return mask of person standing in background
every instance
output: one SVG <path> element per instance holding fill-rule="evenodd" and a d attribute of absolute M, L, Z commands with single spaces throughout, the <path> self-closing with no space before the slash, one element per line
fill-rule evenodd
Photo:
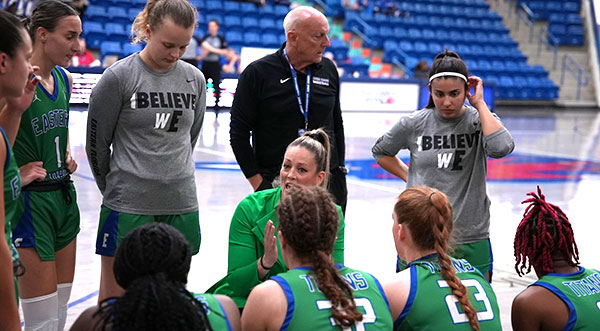
<path fill-rule="evenodd" d="M 323 128 L 329 136 L 332 147 L 331 154 L 329 191 L 333 194 L 336 204 L 340 205 L 345 212 L 347 198 L 345 156 L 345 138 L 339 98 L 339 78 L 336 67 L 331 60 L 323 57 L 326 48 L 330 46 L 328 34 L 329 26 L 327 19 L 322 13 L 312 7 L 300 6 L 289 12 L 283 22 L 286 37 L 286 41 L 277 52 L 266 56 L 250 64 L 240 75 L 231 111 L 230 142 L 238 164 L 254 190 L 258 191 L 268 189 L 274 186 L 273 182 L 277 176 L 288 144 L 308 130 Z"/>
<path fill-rule="evenodd" d="M 215 104 L 214 108 L 217 112 L 220 108 L 219 102 L 220 98 L 221 65 L 221 56 L 228 54 L 227 43 L 223 35 L 219 34 L 219 29 L 220 25 L 218 21 L 213 19 L 208 22 L 208 29 L 209 33 L 202 38 L 200 44 L 203 53 L 197 58 L 198 61 L 202 61 L 201 69 L 207 81 L 211 78 L 215 95 Z"/>

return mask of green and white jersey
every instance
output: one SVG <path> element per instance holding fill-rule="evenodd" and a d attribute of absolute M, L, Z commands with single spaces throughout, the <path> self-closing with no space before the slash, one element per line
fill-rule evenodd
<path fill-rule="evenodd" d="M 288 304 L 287 311 L 281 330 L 339 330 L 330 313 L 331 303 L 319 289 L 313 269 L 309 267 L 299 267 L 270 278 L 278 283 L 286 295 Z M 367 273 L 349 268 L 341 265 L 337 265 L 339 272 L 352 288 L 355 302 L 358 309 L 363 315 L 363 320 L 346 330 L 391 330 L 393 323 L 389 304 L 381 286 L 376 278 Z"/>
<path fill-rule="evenodd" d="M 213 330 L 232 330 L 229 320 L 225 311 L 218 300 L 211 294 L 204 294 L 192 293 L 194 297 L 198 300 L 204 305 L 209 322 Z"/>
<path fill-rule="evenodd" d="M 13 261 L 18 260 L 18 254 L 11 239 L 11 225 L 18 221 L 16 213 L 18 205 L 18 200 L 21 190 L 21 176 L 11 148 L 9 142 L 9 140 L 4 130 L 0 126 L 0 130 L 4 138 L 6 149 L 6 158 L 4 166 L 4 193 L 5 215 L 5 233 L 8 244 L 11 250 Z"/>
<path fill-rule="evenodd" d="M 580 267 L 579 271 L 567 274 L 551 273 L 544 276 L 529 286 L 540 286 L 545 288 L 557 295 L 569 308 L 569 319 L 566 326 L 563 330 L 599 330 L 600 320 L 600 271 Z"/>
<path fill-rule="evenodd" d="M 51 95 L 41 84 L 37 85 L 34 97 L 31 106 L 23 113 L 17 136 L 14 145 L 14 155 L 19 166 L 35 161 L 42 161 L 47 173 L 45 181 L 57 182 L 62 180 L 68 173 L 65 162 L 68 137 L 69 111 L 69 103 L 70 95 L 68 78 L 63 68 L 55 67 L 51 72 L 54 79 L 53 93 Z"/>
<path fill-rule="evenodd" d="M 437 258 L 437 254 L 432 254 L 409 263 L 410 280 L 410 291 L 405 307 L 394 324 L 394 330 L 472 330 L 468 319 L 456 297 L 452 295 L 449 285 L 440 273 L 441 267 Z M 468 291 L 468 298 L 476 311 L 481 330 L 502 330 L 498 305 L 494 291 L 482 274 L 465 260 L 459 259 L 451 259 L 457 276 Z"/>

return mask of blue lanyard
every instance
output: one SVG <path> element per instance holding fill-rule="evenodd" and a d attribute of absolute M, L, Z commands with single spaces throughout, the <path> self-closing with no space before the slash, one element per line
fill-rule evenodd
<path fill-rule="evenodd" d="M 286 51 L 285 47 L 283 53 L 290 67 L 291 72 L 294 83 L 295 90 L 297 95 L 297 100 L 299 105 L 299 109 L 305 120 L 305 125 L 304 130 L 308 130 L 308 114 L 310 95 L 310 90 L 311 72 L 310 67 L 307 67 L 306 72 L 306 87 L 305 106 L 304 108 L 301 99 L 301 95 L 296 71 L 293 67 L 290 62 L 287 53 L 287 49 Z"/>

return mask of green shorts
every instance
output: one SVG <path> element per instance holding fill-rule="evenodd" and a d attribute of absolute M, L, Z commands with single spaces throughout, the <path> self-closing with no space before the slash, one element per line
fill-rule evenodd
<path fill-rule="evenodd" d="M 493 270 L 493 257 L 490 239 L 484 239 L 474 243 L 466 244 L 460 244 L 455 247 L 452 257 L 456 259 L 465 259 L 473 266 L 479 270 L 484 276 L 488 273 L 491 281 Z M 407 263 L 398 257 L 397 260 L 397 272 L 398 272 L 406 268 Z"/>
<path fill-rule="evenodd" d="M 71 182 L 68 192 L 60 190 L 46 192 L 22 191 L 16 215 L 21 215 L 17 222 L 13 222 L 12 240 L 16 248 L 28 248 L 33 247 L 39 255 L 42 261 L 54 261 L 56 252 L 64 248 L 75 239 L 80 230 L 80 217 L 75 188 Z M 65 194 L 69 194 L 70 201 L 66 201 Z"/>
<path fill-rule="evenodd" d="M 199 215 L 198 211 L 176 215 L 140 215 L 123 213 L 112 210 L 102 204 L 100 214 L 100 223 L 98 228 L 96 246 L 96 254 L 113 257 L 117 247 L 126 234 L 137 227 L 154 222 L 159 222 L 168 224 L 178 229 L 188 240 L 191 246 L 193 255 L 198 254 L 200 245 L 201 237 L 199 223 Z"/>

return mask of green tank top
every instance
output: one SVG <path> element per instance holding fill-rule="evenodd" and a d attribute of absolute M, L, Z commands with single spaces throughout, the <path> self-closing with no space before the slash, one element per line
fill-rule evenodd
<path fill-rule="evenodd" d="M 208 320 L 213 330 L 232 330 L 229 320 L 225 311 L 218 300 L 211 294 L 203 294 L 193 293 L 193 296 L 203 304 L 206 310 Z"/>
<path fill-rule="evenodd" d="M 568 274 L 551 273 L 544 276 L 529 286 L 542 286 L 557 295 L 569 308 L 569 319 L 566 326 L 563 330 L 598 330 L 600 321 L 600 272 L 596 270 L 587 269 L 580 267 L 579 271 Z"/>
<path fill-rule="evenodd" d="M 67 147 L 69 115 L 69 83 L 64 69 L 56 66 L 51 72 L 54 79 L 53 93 L 51 95 L 41 84 L 37 85 L 34 97 L 31 105 L 23 114 L 14 146 L 14 153 L 18 166 L 34 161 L 42 161 L 47 173 L 45 181 L 61 181 L 68 173 L 65 162 L 65 155 Z"/>
<path fill-rule="evenodd" d="M 11 225 L 17 222 L 16 216 L 17 218 L 16 212 L 18 204 L 18 200 L 21 190 L 21 176 L 10 145 L 9 140 L 4 130 L 0 126 L 0 130 L 4 139 L 6 147 L 6 158 L 4 166 L 4 193 L 5 215 L 5 233 L 7 241 L 11 251 L 13 261 L 18 260 L 18 254 L 16 248 L 15 248 L 11 239 Z"/>
<path fill-rule="evenodd" d="M 313 269 L 308 267 L 299 267 L 270 278 L 278 283 L 284 291 L 288 302 L 287 312 L 281 330 L 337 330 L 341 329 L 334 323 L 330 313 L 331 303 L 319 289 Z M 358 309 L 363 315 L 363 320 L 353 326 L 350 330 L 391 330 L 393 324 L 389 304 L 381 286 L 376 278 L 367 273 L 349 268 L 341 265 L 336 265 L 340 273 L 354 291 L 354 299 Z"/>
<path fill-rule="evenodd" d="M 394 324 L 394 330 L 472 330 L 467 315 L 463 312 L 462 307 L 456 298 L 450 294 L 450 287 L 440 273 L 441 268 L 438 262 L 437 254 L 431 254 L 408 264 L 411 280 L 409 296 L 404 309 Z M 502 330 L 500 319 L 499 309 L 494 291 L 482 274 L 465 260 L 459 259 L 452 259 L 456 274 L 468 291 L 469 300 L 477 312 L 478 319 L 481 330 Z"/>

